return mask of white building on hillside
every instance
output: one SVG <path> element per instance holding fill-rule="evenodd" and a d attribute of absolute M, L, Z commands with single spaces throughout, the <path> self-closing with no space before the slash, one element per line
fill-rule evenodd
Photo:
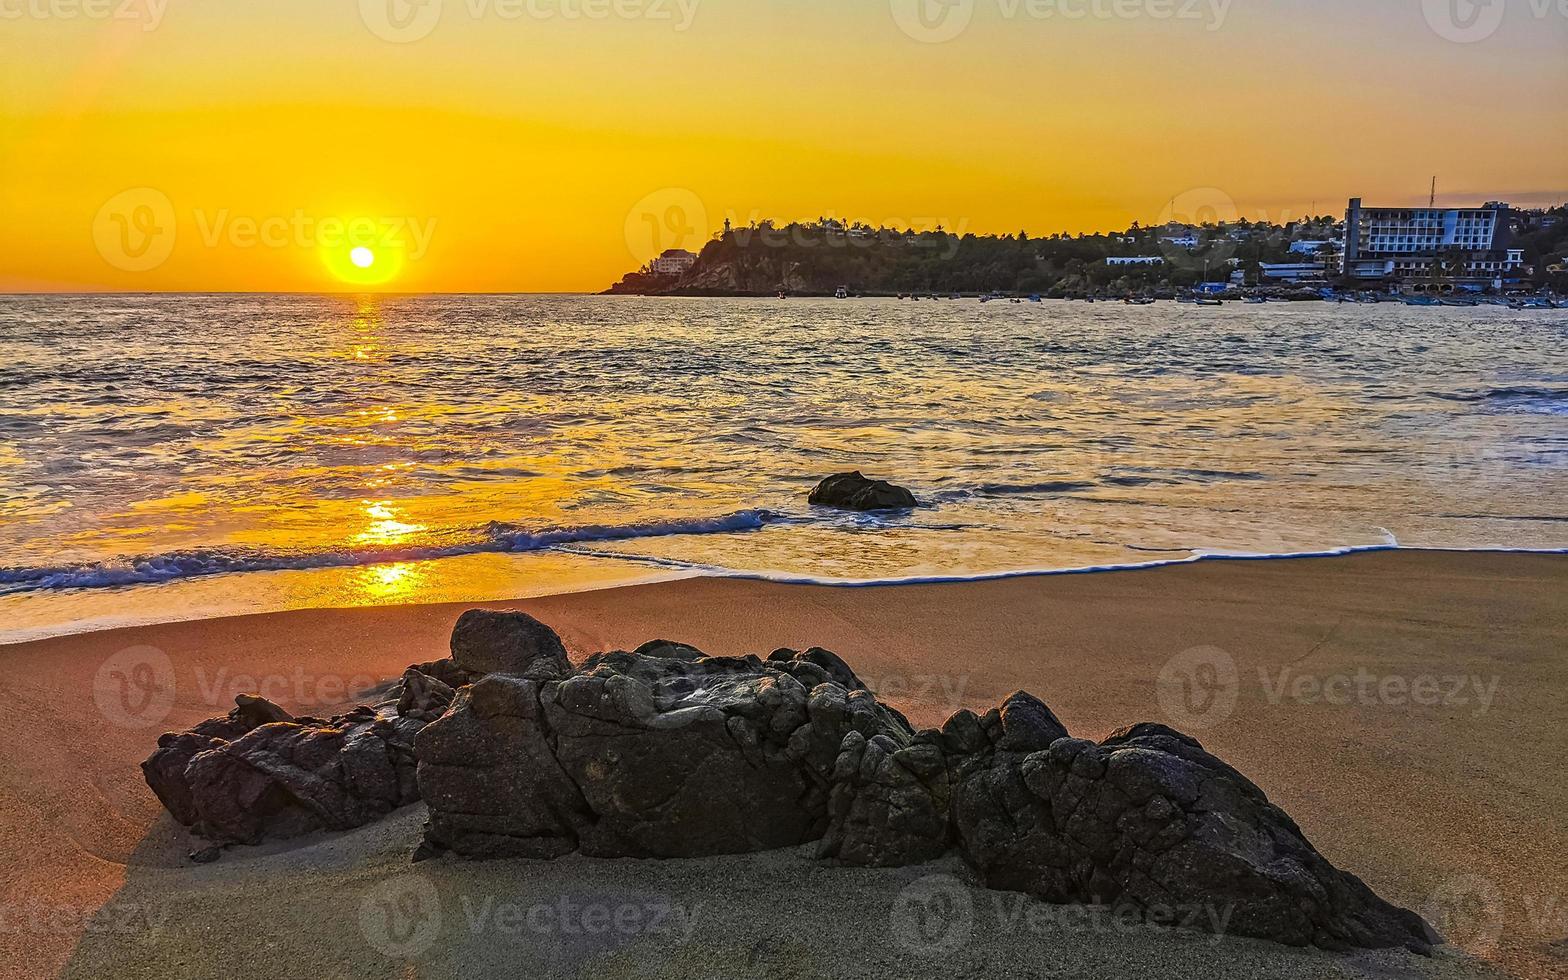
<path fill-rule="evenodd" d="M 649 263 L 649 272 L 654 275 L 665 276 L 677 276 L 683 274 L 694 266 L 698 258 L 696 254 L 683 249 L 668 249 Z"/>

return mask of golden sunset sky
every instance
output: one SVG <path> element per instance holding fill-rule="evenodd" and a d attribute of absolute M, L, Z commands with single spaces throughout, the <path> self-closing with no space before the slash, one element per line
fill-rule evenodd
<path fill-rule="evenodd" d="M 1350 195 L 1388 204 L 1423 203 L 1434 173 L 1444 202 L 1554 203 L 1568 197 L 1568 14 L 1556 0 L 1506 0 L 1500 23 L 1465 20 L 1470 0 L 552 0 L 137 0 L 0 0 L 0 290 L 232 290 L 569 291 L 602 289 L 662 245 L 698 246 L 725 217 L 798 219 L 821 215 L 985 233 L 1107 230 L 1170 216 L 1302 217 L 1309 209 L 1341 214 Z M 374 263 L 360 269 L 349 248 L 368 234 Z"/>

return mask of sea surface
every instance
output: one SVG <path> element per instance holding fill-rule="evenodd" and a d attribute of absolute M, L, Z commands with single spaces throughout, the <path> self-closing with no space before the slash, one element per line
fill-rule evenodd
<path fill-rule="evenodd" d="M 1129 307 L 1121 304 L 691 299 L 567 296 L 369 297 L 224 296 L 0 296 L 0 641 L 121 624 L 288 608 L 501 598 L 711 572 L 861 583 L 1185 561 L 1204 554 L 1285 555 L 1370 547 L 1568 549 L 1568 312 L 1322 304 Z M 905 484 L 928 506 L 906 514 L 848 515 L 808 507 L 805 496 L 820 477 L 852 468 Z"/>

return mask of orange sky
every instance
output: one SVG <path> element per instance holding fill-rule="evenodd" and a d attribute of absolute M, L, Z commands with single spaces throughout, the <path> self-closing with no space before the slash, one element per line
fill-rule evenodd
<path fill-rule="evenodd" d="M 1508 0 L 1500 23 L 1455 20 L 1444 0 L 477 0 L 270 0 L 0 0 L 0 289 L 562 291 L 601 289 L 661 246 L 697 246 L 724 218 L 837 216 L 980 232 L 1101 230 L 1175 214 L 1292 218 L 1311 209 L 1339 213 L 1352 194 L 1387 203 L 1422 202 L 1434 172 L 1445 201 L 1545 204 L 1568 198 L 1568 13 L 1546 0 Z"/>

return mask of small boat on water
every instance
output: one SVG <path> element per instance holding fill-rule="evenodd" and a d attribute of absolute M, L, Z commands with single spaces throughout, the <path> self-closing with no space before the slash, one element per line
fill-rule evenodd
<path fill-rule="evenodd" d="M 835 299 L 843 300 L 849 298 L 848 287 L 846 286 L 839 286 L 835 293 Z"/>
<path fill-rule="evenodd" d="M 1479 306 L 1479 301 L 1472 299 L 1462 299 L 1444 298 L 1439 301 L 1441 306 L 1450 307 L 1462 307 L 1467 308 Z"/>
<path fill-rule="evenodd" d="M 1441 305 L 1441 301 L 1434 297 L 1428 296 L 1410 296 L 1403 299 L 1404 304 L 1410 306 L 1428 307 Z"/>
<path fill-rule="evenodd" d="M 1247 296 L 1244 301 L 1248 304 L 1259 305 L 1265 304 L 1269 301 L 1267 298 L 1259 296 Z"/>
<path fill-rule="evenodd" d="M 1224 305 L 1224 301 L 1217 298 L 1197 297 L 1195 303 L 1200 306 L 1211 306 L 1216 307 Z"/>
<path fill-rule="evenodd" d="M 1140 297 L 1128 296 L 1122 301 L 1128 305 L 1135 305 L 1139 306 L 1148 305 L 1152 305 L 1157 301 L 1152 297 Z"/>

